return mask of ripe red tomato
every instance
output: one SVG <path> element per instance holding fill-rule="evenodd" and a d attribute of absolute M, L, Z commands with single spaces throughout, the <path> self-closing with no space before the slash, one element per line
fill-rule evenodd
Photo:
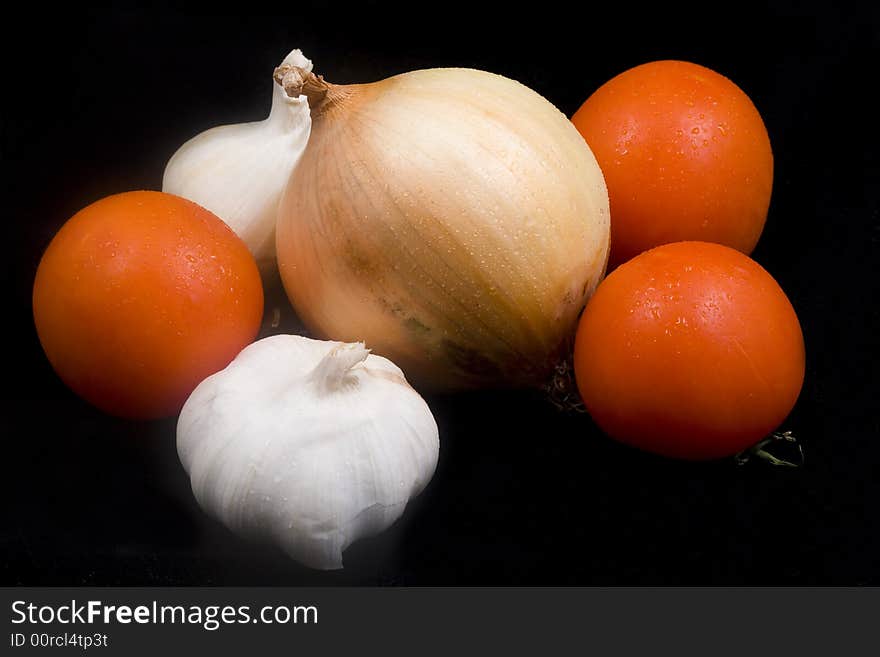
<path fill-rule="evenodd" d="M 680 242 L 651 249 L 617 268 L 601 283 L 580 319 L 574 352 L 576 381 L 587 410 L 606 433 L 627 444 L 662 455 L 687 459 L 709 459 L 731 455 L 750 447 L 779 426 L 793 408 L 803 383 L 805 360 L 803 336 L 793 307 L 775 280 L 752 259 L 731 248 L 711 243 Z"/>
<path fill-rule="evenodd" d="M 603 172 L 609 192 L 611 216 L 611 268 L 654 246 L 687 239 L 722 243 L 749 255 L 763 231 L 769 207 L 773 178 L 773 157 L 769 137 L 761 116 L 747 95 L 727 78 L 707 68 L 683 61 L 658 61 L 631 68 L 602 85 L 571 118 L 592 149 Z"/>
<path fill-rule="evenodd" d="M 58 232 L 42 257 L 34 282 L 33 305 L 36 328 L 45 353 L 62 380 L 79 395 L 107 413 L 132 418 L 156 418 L 175 414 L 200 380 L 226 366 L 239 351 L 256 337 L 262 316 L 263 292 L 257 267 L 245 244 L 215 215 L 188 200 L 160 192 L 140 191 L 106 197 L 78 212 Z"/>

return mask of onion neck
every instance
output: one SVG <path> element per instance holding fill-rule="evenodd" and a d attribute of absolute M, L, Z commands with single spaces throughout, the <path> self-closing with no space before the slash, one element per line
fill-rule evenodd
<path fill-rule="evenodd" d="M 295 65 L 283 64 L 276 68 L 273 77 L 276 83 L 280 85 L 288 97 L 296 98 L 302 95 L 306 96 L 313 118 L 317 117 L 350 95 L 345 86 L 328 83 L 322 77 Z"/>

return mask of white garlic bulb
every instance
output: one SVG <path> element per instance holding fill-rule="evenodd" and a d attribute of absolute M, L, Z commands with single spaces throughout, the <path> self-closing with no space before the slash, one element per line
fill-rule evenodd
<path fill-rule="evenodd" d="M 431 479 L 437 463 L 439 448 L 438 427 L 426 403 L 408 384 L 401 370 L 387 359 L 369 353 L 364 345 L 315 340 L 295 335 L 277 335 L 259 340 L 243 350 L 228 367 L 208 378 L 197 387 L 184 406 L 177 425 L 177 450 L 199 504 L 237 533 L 273 539 L 293 558 L 308 566 L 323 569 L 342 568 L 342 551 L 356 539 L 381 532 L 401 516 L 409 499 L 420 493 Z"/>
<path fill-rule="evenodd" d="M 275 270 L 275 229 L 277 206 L 290 175 L 304 151 L 309 138 L 311 123 L 308 103 L 305 96 L 289 96 L 279 84 L 273 83 L 271 112 L 264 121 L 214 127 L 187 141 L 169 160 L 164 173 L 162 190 L 191 200 L 213 212 L 231 227 L 245 241 L 263 273 Z M 296 66 L 310 72 L 313 64 L 298 50 L 293 50 L 283 61 L 282 66 Z"/>

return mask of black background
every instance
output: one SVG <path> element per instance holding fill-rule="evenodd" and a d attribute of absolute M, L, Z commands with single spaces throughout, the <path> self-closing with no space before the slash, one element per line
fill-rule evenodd
<path fill-rule="evenodd" d="M 249 3 L 222 13 L 185 12 L 171 6 L 55 9 L 32 7 L 4 20 L 1 122 L 5 245 L 4 288 L 12 297 L 3 322 L 5 354 L 2 406 L 2 516 L 0 520 L 0 584 L 246 584 L 250 585 L 399 584 L 880 584 L 880 479 L 871 478 L 880 457 L 876 378 L 877 344 L 878 167 L 876 106 L 866 99 L 875 85 L 880 21 L 875 9 L 789 2 L 757 7 L 736 3 L 672 5 L 654 9 L 574 3 L 322 3 L 295 1 L 281 13 Z M 76 211 L 103 196 L 131 189 L 159 189 L 165 161 L 184 140 L 213 125 L 260 119 L 268 112 L 271 70 L 292 47 L 301 47 L 327 79 L 339 83 L 371 81 L 409 70 L 437 66 L 467 66 L 499 72 L 533 87 L 570 116 L 598 85 L 629 67 L 655 59 L 679 57 L 725 73 L 747 92 L 763 115 L 774 147 L 776 174 L 769 220 L 753 257 L 778 278 L 800 316 L 807 346 L 807 375 L 801 398 L 783 428 L 794 430 L 804 446 L 807 462 L 797 470 L 727 461 L 697 464 L 665 460 L 622 447 L 602 436 L 585 415 L 559 413 L 535 391 L 427 397 L 441 428 L 441 460 L 433 482 L 392 530 L 349 548 L 344 571 L 316 572 L 299 567 L 271 547 L 254 545 L 232 535 L 197 508 L 174 450 L 174 420 L 138 423 L 109 418 L 81 402 L 61 384 L 44 358 L 33 328 L 29 294 L 40 255 L 57 229 Z"/>

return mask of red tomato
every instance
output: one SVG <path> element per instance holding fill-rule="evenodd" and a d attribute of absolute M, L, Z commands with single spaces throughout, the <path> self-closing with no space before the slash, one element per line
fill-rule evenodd
<path fill-rule="evenodd" d="M 49 361 L 65 383 L 83 398 L 108 413 L 131 418 L 153 418 L 174 415 L 200 380 L 226 366 L 257 334 L 262 316 L 263 294 L 258 268 L 244 243 L 215 215 L 186 199 L 159 192 L 142 191 L 113 195 L 90 205 L 71 218 L 53 239 L 38 266 L 33 293 L 34 316 L 38 335 Z"/>
<path fill-rule="evenodd" d="M 769 138 L 760 114 L 746 94 L 729 79 L 705 67 L 681 61 L 659 61 L 638 66 L 619 75 L 600 87 L 571 118 L 590 146 L 604 174 L 609 193 L 611 216 L 611 267 L 617 265 L 654 246 L 686 239 L 721 243 L 748 254 L 754 249 L 763 229 L 770 202 L 773 177 L 773 157 Z"/>
<path fill-rule="evenodd" d="M 803 337 L 795 311 L 777 282 L 752 259 L 729 247 L 703 242 L 683 242 L 656 247 L 620 266 L 601 283 L 580 319 L 574 354 L 576 380 L 584 403 L 597 424 L 609 435 L 625 443 L 657 454 L 687 459 L 709 459 L 731 455 L 750 447 L 779 426 L 793 408 L 803 383 L 805 360 Z"/>

